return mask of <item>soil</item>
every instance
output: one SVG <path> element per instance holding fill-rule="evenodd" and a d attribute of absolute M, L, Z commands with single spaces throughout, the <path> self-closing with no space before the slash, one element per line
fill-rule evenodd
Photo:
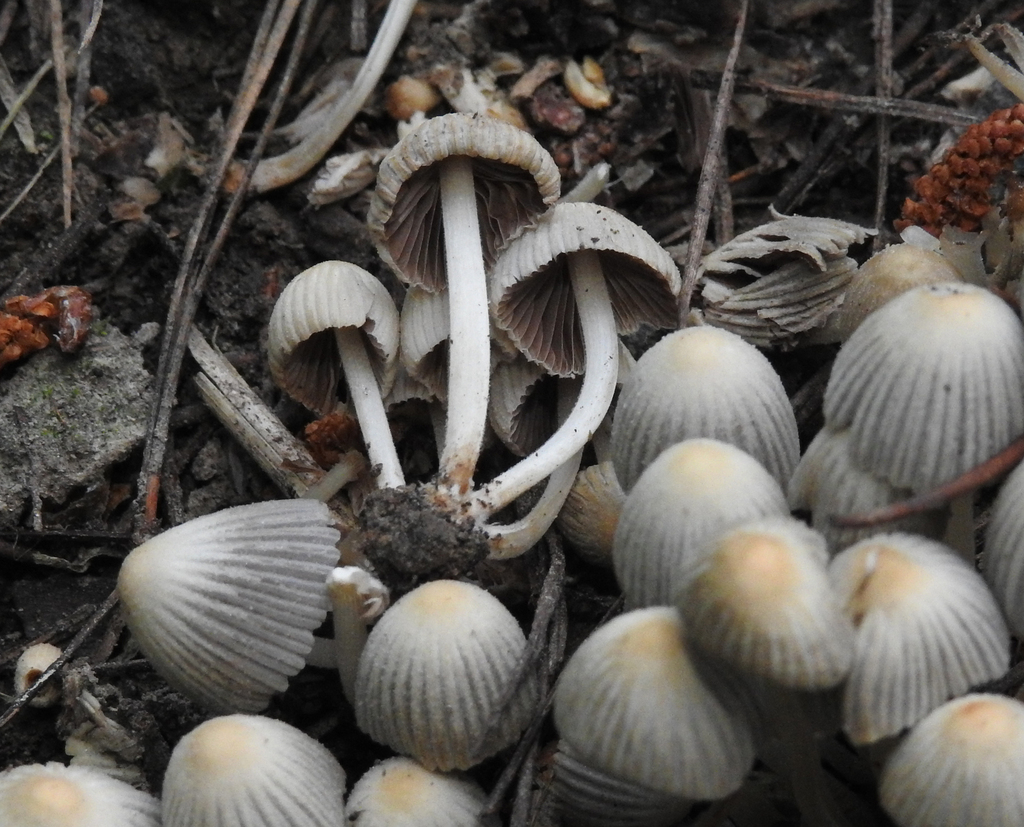
<path fill-rule="evenodd" d="M 148 374 L 155 375 L 175 277 L 263 9 L 247 0 L 107 0 L 95 35 L 89 84 L 93 90 L 74 158 L 73 224 L 63 227 L 60 155 L 0 225 L 0 295 L 33 295 L 52 285 L 79 285 L 93 294 L 94 326 L 107 325 L 130 339 Z M 556 73 L 518 102 L 524 118 L 558 163 L 565 192 L 600 160 L 612 163 L 613 182 L 598 199 L 639 224 L 683 260 L 704 147 L 739 4 L 627 0 L 477 0 L 421 3 L 384 81 L 406 74 L 425 76 L 442 64 L 482 69 L 498 62 L 520 66 L 496 82 L 505 91 L 542 58 L 596 58 L 614 97 L 610 108 L 586 110 L 573 100 Z M 860 0 L 761 0 L 753 4 L 724 151 L 731 203 L 712 220 L 710 244 L 768 219 L 768 207 L 873 226 L 879 155 L 875 116 L 782 101 L 755 83 L 871 95 L 874 48 L 871 4 Z M 114 586 L 119 562 L 132 546 L 143 445 L 138 439 L 94 476 L 57 499 L 30 496 L 4 505 L 15 515 L 0 527 L 0 691 L 9 692 L 14 660 L 27 643 L 42 638 L 64 645 Z M 247 198 L 205 289 L 196 322 L 294 434 L 313 418 L 273 387 L 262 348 L 269 315 L 279 291 L 296 273 L 325 258 L 351 261 L 379 276 L 397 297 L 402 289 L 377 256 L 365 224 L 366 193 L 315 209 L 308 204 L 309 177 L 280 190 Z M 115 612 L 87 641 L 65 672 L 63 701 L 48 709 L 24 709 L 5 727 L 0 740 L 0 769 L 34 761 L 65 760 L 65 738 L 85 717 L 76 701 L 87 688 L 125 733 L 117 761 L 143 770 L 139 783 L 157 792 L 171 746 L 207 714 L 172 690 L 138 657 Z M 159 517 L 163 526 L 230 506 L 282 495 L 206 409 L 193 385 L 194 364 L 187 358 L 172 420 Z M 909 31 L 895 56 L 896 92 L 920 85 L 916 100 L 954 107 L 937 94 L 943 83 L 975 68 L 943 35 L 977 12 L 970 0 L 914 3 L 894 2 L 894 31 Z M 385 751 L 357 731 L 333 675 L 307 668 L 268 711 L 318 737 L 333 750 L 353 780 Z M 12 128 L 0 139 L 0 211 L 12 203 L 60 139 L 52 71 L 25 104 L 40 152 L 28 153 Z M 882 243 L 897 238 L 891 226 L 914 178 L 924 172 L 948 127 L 926 120 L 892 117 Z M 291 121 L 333 63 L 349 56 L 349 3 L 326 0 L 320 6 L 281 123 Z M 565 586 L 570 648 L 617 603 L 612 576 L 570 555 Z M 19 90 L 50 53 L 44 2 L 0 3 L 15 13 L 0 50 Z M 548 552 L 540 548 L 516 562 L 475 568 L 473 577 L 500 596 L 529 627 L 548 565 Z M 820 381 L 814 377 L 833 351 L 820 348 L 772 355 L 799 410 L 804 440 L 820 425 Z M 397 126 L 384 107 L 383 82 L 334 150 L 392 146 Z M 437 465 L 428 423 L 411 412 L 399 448 L 410 477 L 427 480 Z M 155 169 L 146 159 L 175 135 L 183 139 L 184 157 L 170 169 Z M 766 780 L 774 818 L 757 823 L 795 824 L 792 803 Z M 399 533 L 408 515 L 393 516 L 392 505 L 376 502 L 377 531 Z M 860 824 L 884 824 L 869 788 L 853 789 L 861 804 Z M 488 788 L 503 770 L 507 756 L 490 760 L 474 773 Z M 982 23 L 1006 21 L 1014 3 L 986 2 Z M 268 108 L 260 103 L 239 152 L 247 157 Z M 1007 101 L 997 96 L 955 105 L 983 115 Z M 77 43 L 79 8 L 65 2 L 66 38 Z M 0 370 L 0 395 L 30 360 Z M 510 457 L 494 448 L 483 461 L 496 472 Z M 815 162 L 814 148 L 831 129 L 839 136 Z M 160 199 L 143 207 L 136 178 Z M 370 34 L 384 11 L 380 2 L 370 4 Z M 458 570 L 467 571 L 476 559 L 470 543 Z M 638 353 L 653 341 L 649 335 L 630 342 Z M 275 137 L 269 155 L 287 147 Z"/>

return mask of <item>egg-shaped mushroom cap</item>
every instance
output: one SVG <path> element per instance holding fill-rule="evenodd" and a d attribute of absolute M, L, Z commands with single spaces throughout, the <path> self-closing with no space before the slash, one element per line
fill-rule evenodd
<path fill-rule="evenodd" d="M 481 241 L 486 265 L 493 263 L 496 251 L 558 199 L 561 178 L 552 158 L 533 136 L 503 121 L 488 117 L 454 113 L 425 120 L 395 145 L 381 163 L 367 218 L 368 227 L 376 242 L 380 256 L 402 280 L 434 291 L 446 285 L 444 240 L 440 202 L 439 161 L 455 156 L 474 158 L 473 172 L 482 236 Z"/>
<path fill-rule="evenodd" d="M 881 805 L 900 827 L 962 827 L 969 825 L 992 827 L 1018 827 L 1024 820 L 1024 706 L 1019 701 L 996 695 L 969 694 L 941 705 L 917 724 L 889 758 L 882 770 L 879 794 Z"/>
<path fill-rule="evenodd" d="M 377 741 L 413 757 L 429 769 L 465 769 L 512 743 L 527 724 L 539 691 L 535 679 L 527 678 L 502 715 L 500 725 L 489 733 L 526 645 L 526 638 L 512 614 L 493 595 L 471 584 L 446 579 L 423 584 L 399 599 L 371 630 L 360 662 L 356 682 L 355 712 L 359 727 Z"/>
<path fill-rule="evenodd" d="M 702 437 L 717 439 L 734 445 L 752 455 L 782 485 L 786 485 L 799 458 L 799 441 L 794 413 L 780 379 L 765 356 L 734 334 L 714 327 L 694 327 L 670 333 L 639 358 L 634 369 L 622 388 L 612 427 L 612 453 L 617 475 L 624 490 L 628 493 L 643 471 L 664 449 L 681 440 Z"/>
<path fill-rule="evenodd" d="M 894 533 L 868 538 L 838 554 L 830 564 L 829 576 L 848 616 L 856 629 L 853 665 L 844 690 L 843 705 L 844 729 L 854 743 L 869 743 L 894 734 L 915 723 L 940 704 L 967 691 L 971 686 L 1000 677 L 1009 666 L 1010 638 L 999 608 L 980 575 L 952 550 L 934 541 L 915 535 Z"/>
<path fill-rule="evenodd" d="M 339 827 L 345 820 L 344 800 L 345 773 L 331 753 L 321 744 L 288 723 L 260 716 L 232 715 L 208 720 L 184 736 L 174 748 L 165 776 L 162 797 L 163 827 L 278 827 L 295 824 L 304 827 Z"/>
<path fill-rule="evenodd" d="M 878 527 L 848 528 L 835 525 L 832 517 L 864 513 L 910 498 L 913 493 L 908 489 L 895 488 L 886 481 L 858 467 L 852 457 L 849 429 L 836 431 L 826 425 L 811 441 L 789 481 L 788 496 L 790 507 L 795 510 L 809 510 L 812 514 L 812 526 L 824 535 L 830 548 L 834 552 L 875 534 L 900 531 L 938 538 L 944 530 L 947 514 L 944 508 L 911 515 Z"/>
<path fill-rule="evenodd" d="M 606 281 L 619 334 L 635 332 L 644 321 L 656 327 L 674 327 L 677 323 L 676 297 L 682 285 L 678 270 L 670 255 L 641 228 L 613 210 L 588 203 L 567 203 L 556 204 L 535 226 L 508 245 L 496 261 L 490 279 L 490 300 L 495 320 L 527 357 L 558 376 L 579 375 L 584 367 L 584 347 L 566 257 L 581 251 L 597 252 Z"/>
<path fill-rule="evenodd" d="M 950 480 L 994 455 L 1024 432 L 1024 328 L 1014 312 L 1003 301 L 985 289 L 967 284 L 948 283 L 915 288 L 899 296 L 868 317 L 846 342 L 836 359 L 824 398 L 825 420 L 834 429 L 851 428 L 853 456 L 859 466 L 898 487 L 924 491 Z"/>
<path fill-rule="evenodd" d="M 676 597 L 691 638 L 702 649 L 744 671 L 796 690 L 824 689 L 837 685 L 848 675 L 852 660 L 853 629 L 829 583 L 826 568 L 828 555 L 823 537 L 800 521 L 787 517 L 767 517 L 732 528 L 711 541 L 688 572 Z"/>
<path fill-rule="evenodd" d="M 154 797 L 140 791 L 93 768 L 69 766 L 51 762 L 45 765 L 35 764 L 16 767 L 0 773 L 0 822 L 6 827 L 160 827 L 160 804 Z"/>
<path fill-rule="evenodd" d="M 61 649 L 49 643 L 39 643 L 26 647 L 16 662 L 13 686 L 15 695 L 19 695 L 35 683 L 43 672 L 62 655 Z M 54 705 L 61 698 L 61 689 L 59 680 L 52 679 L 41 688 L 29 703 L 32 707 L 43 708 Z"/>
<path fill-rule="evenodd" d="M 499 827 L 498 815 L 481 815 L 487 804 L 487 795 L 475 781 L 459 775 L 430 771 L 414 760 L 404 757 L 395 757 L 374 765 L 356 783 L 349 796 L 347 806 L 349 823 L 355 827 Z"/>
<path fill-rule="evenodd" d="M 1010 628 L 1016 637 L 1024 639 L 1024 506 L 1024 465 L 1018 465 L 1005 480 L 993 505 L 987 529 L 984 553 L 981 560 L 984 576 L 1006 616 Z"/>
<path fill-rule="evenodd" d="M 311 500 L 287 500 L 244 505 L 194 519 L 154 537 L 133 550 L 124 561 L 118 579 L 118 589 L 127 624 L 147 659 L 171 686 L 213 712 L 257 712 L 265 708 L 273 694 L 287 688 L 287 679 L 302 668 L 313 645 L 313 633 L 328 613 L 324 584 L 339 556 L 335 545 L 340 537 L 325 504 Z"/>
<path fill-rule="evenodd" d="M 269 324 L 267 349 L 270 371 L 277 385 L 307 407 L 321 414 L 330 413 L 336 406 L 341 367 L 334 330 L 353 328 L 362 331 L 368 345 L 367 352 L 383 397 L 387 393 L 393 380 L 399 340 L 399 314 L 385 286 L 368 272 L 350 262 L 324 261 L 305 270 L 288 283 L 277 300 Z"/>
<path fill-rule="evenodd" d="M 666 448 L 644 471 L 624 502 L 613 546 L 613 561 L 617 578 L 625 596 L 627 608 L 655 605 L 672 605 L 676 592 L 708 542 L 729 528 L 760 517 L 789 515 L 786 499 L 777 481 L 750 455 L 730 444 L 710 439 L 691 439 Z"/>
<path fill-rule="evenodd" d="M 580 470 L 556 520 L 556 525 L 561 533 L 582 559 L 593 565 L 611 568 L 613 542 L 625 496 L 617 480 L 611 461 L 607 460 Z"/>
<path fill-rule="evenodd" d="M 690 799 L 663 793 L 617 777 L 589 766 L 575 756 L 570 746 L 562 742 L 554 759 L 555 770 L 552 791 L 563 822 L 570 827 L 667 827 L 677 824 L 693 806 Z"/>
<path fill-rule="evenodd" d="M 652 607 L 622 614 L 591 634 L 570 658 L 559 680 L 554 697 L 553 717 L 563 743 L 582 761 L 596 769 L 663 793 L 690 799 L 719 799 L 739 788 L 754 758 L 753 736 L 739 692 L 722 676 L 696 664 L 683 634 L 683 624 L 674 608 Z"/>

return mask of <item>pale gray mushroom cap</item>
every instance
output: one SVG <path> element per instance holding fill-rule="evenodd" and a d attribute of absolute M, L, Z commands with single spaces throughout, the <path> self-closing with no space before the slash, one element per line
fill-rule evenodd
<path fill-rule="evenodd" d="M 708 684 L 711 673 L 699 668 L 690 653 L 678 612 L 665 606 L 627 612 L 595 631 L 570 658 L 559 680 L 554 697 L 554 719 L 563 744 L 581 761 L 598 770 L 659 792 L 690 799 L 723 798 L 740 786 L 754 759 L 753 737 L 736 691 L 719 676 Z"/>
<path fill-rule="evenodd" d="M 877 527 L 847 528 L 834 525 L 832 517 L 865 513 L 910 498 L 911 490 L 895 488 L 886 481 L 863 470 L 856 465 L 851 455 L 850 434 L 848 429 L 836 431 L 826 426 L 812 440 L 797 466 L 788 486 L 789 506 L 795 510 L 809 510 L 812 514 L 812 526 L 824 535 L 833 553 L 875 534 L 903 531 L 938 538 L 943 532 L 947 516 L 946 508 L 913 515 Z"/>
<path fill-rule="evenodd" d="M 764 355 L 735 334 L 712 327 L 693 327 L 668 334 L 638 360 L 634 369 L 622 388 L 612 427 L 612 454 L 618 479 L 628 493 L 643 471 L 666 447 L 686 439 L 705 437 L 728 442 L 749 453 L 782 485 L 786 485 L 799 458 L 799 441 L 795 416 L 779 377 Z"/>
<path fill-rule="evenodd" d="M 160 803 L 152 796 L 142 792 L 94 768 L 71 766 L 50 762 L 45 765 L 39 764 L 24 765 L 0 772 L 0 818 L 5 827 L 160 827 Z"/>
<path fill-rule="evenodd" d="M 788 688 L 804 690 L 828 689 L 840 683 L 850 671 L 853 651 L 853 628 L 829 582 L 826 567 L 828 556 L 824 538 L 801 522 L 788 517 L 768 517 L 742 524 L 713 539 L 689 572 L 675 599 L 696 646 L 751 675 L 762 677 Z"/>
<path fill-rule="evenodd" d="M 789 515 L 786 499 L 778 483 L 757 461 L 735 446 L 711 439 L 693 439 L 678 443 L 668 448 L 644 471 L 624 502 L 613 547 L 613 559 L 616 575 L 625 596 L 627 608 L 651 605 L 673 605 L 675 593 L 710 541 L 729 528 L 760 517 Z"/>
<path fill-rule="evenodd" d="M 528 678 L 503 715 L 500 725 L 487 741 L 488 730 L 516 670 L 527 641 L 516 620 L 498 600 L 480 587 L 456 581 L 438 580 L 420 586 L 396 601 L 371 631 L 358 666 L 355 707 L 357 723 L 372 738 L 418 760 L 429 769 L 466 769 L 513 742 L 527 724 L 538 692 L 536 681 Z"/>
<path fill-rule="evenodd" d="M 490 277 L 490 300 L 495 320 L 528 358 L 545 366 L 547 370 L 559 376 L 577 375 L 583 371 L 584 349 L 566 256 L 583 250 L 596 251 L 600 260 L 620 335 L 635 331 L 643 321 L 657 327 L 674 327 L 677 322 L 676 299 L 681 283 L 677 268 L 668 253 L 643 230 L 613 210 L 588 203 L 559 203 L 528 231 L 509 245 L 495 264 Z"/>
<path fill-rule="evenodd" d="M 844 728 L 854 743 L 869 743 L 894 734 L 911 725 L 947 699 L 962 694 L 972 686 L 1000 677 L 1009 666 L 1010 637 L 997 603 L 982 579 L 962 558 L 942 544 L 911 534 L 890 534 L 869 538 L 843 551 L 830 563 L 829 576 L 856 630 L 854 663 L 845 687 L 843 705 Z"/>
<path fill-rule="evenodd" d="M 344 793 L 345 773 L 331 753 L 319 742 L 289 724 L 262 716 L 232 715 L 207 720 L 183 737 L 175 747 L 167 767 L 162 793 L 163 827 L 278 827 L 295 824 L 304 827 L 337 827 L 345 823 Z"/>
<path fill-rule="evenodd" d="M 607 460 L 580 470 L 556 520 L 558 529 L 582 559 L 591 564 L 610 568 L 612 564 L 612 551 L 615 534 L 625 496 L 617 480 L 612 462 Z"/>
<path fill-rule="evenodd" d="M 449 324 L 448 290 L 431 292 L 413 284 L 407 291 L 400 315 L 400 342 L 401 362 L 409 376 L 421 384 L 436 398 L 443 401 L 447 398 L 447 371 Z"/>
<path fill-rule="evenodd" d="M 475 781 L 457 774 L 430 771 L 411 758 L 395 757 L 374 765 L 354 785 L 347 802 L 348 822 L 353 827 L 499 827 L 500 821 L 496 814 L 481 815 L 487 804 L 487 795 Z"/>
<path fill-rule="evenodd" d="M 350 327 L 361 330 L 369 346 L 367 350 L 382 396 L 386 395 L 393 380 L 399 340 L 399 315 L 387 290 L 375 277 L 353 263 L 326 260 L 298 274 L 284 289 L 275 305 L 270 321 L 267 344 L 269 367 L 276 383 L 290 395 L 314 411 L 323 414 L 334 411 L 342 367 L 333 330 Z"/>
<path fill-rule="evenodd" d="M 554 432 L 556 425 L 557 390 L 553 382 L 545 383 L 546 373 L 543 367 L 520 356 L 510 359 L 492 359 L 490 394 L 488 400 L 488 421 L 501 442 L 516 456 L 525 456 L 537 448 Z M 543 393 L 546 386 L 550 393 Z"/>
<path fill-rule="evenodd" d="M 335 546 L 340 537 L 326 505 L 314 500 L 267 501 L 233 508 L 198 518 L 168 530 L 137 547 L 125 558 L 117 582 L 126 622 L 147 659 L 172 687 L 214 712 L 256 712 L 265 708 L 273 694 L 287 688 L 288 678 L 300 671 L 313 645 L 313 632 L 327 616 L 324 582 L 340 556 Z"/>
<path fill-rule="evenodd" d="M 1024 813 L 1024 705 L 1013 699 L 991 694 L 971 694 L 943 704 L 916 725 L 887 761 L 880 776 L 880 804 L 900 827 L 962 827 L 969 824 L 990 827 L 1020 827 Z"/>
<path fill-rule="evenodd" d="M 948 283 L 915 288 L 897 297 L 869 316 L 851 336 L 836 358 L 824 400 L 825 421 L 834 429 L 851 428 L 853 456 L 858 465 L 898 487 L 925 491 L 954 478 L 994 455 L 1024 432 L 1024 329 L 1016 315 L 1003 301 L 985 289 L 967 284 Z"/>
<path fill-rule="evenodd" d="M 1018 465 L 1005 481 L 993 506 L 988 526 L 982 563 L 985 578 L 1000 604 L 1014 634 L 1019 638 L 1024 637 L 1024 465 Z"/>
<path fill-rule="evenodd" d="M 367 220 L 382 258 L 402 280 L 436 291 L 446 285 L 444 244 L 437 162 L 454 155 L 474 158 L 473 170 L 485 263 L 492 263 L 499 248 L 558 199 L 561 179 L 552 158 L 531 135 L 505 122 L 492 118 L 454 113 L 426 120 L 402 139 L 382 161 Z"/>

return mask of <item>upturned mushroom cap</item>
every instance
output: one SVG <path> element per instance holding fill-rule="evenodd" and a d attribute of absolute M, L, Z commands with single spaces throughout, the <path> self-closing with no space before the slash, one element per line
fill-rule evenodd
<path fill-rule="evenodd" d="M 1024 329 L 1014 312 L 999 298 L 982 288 L 967 284 L 949 283 L 915 288 L 892 300 L 866 319 L 845 344 L 836 359 L 824 399 L 824 417 L 832 429 L 850 428 L 853 455 L 858 465 L 897 487 L 925 490 L 952 479 L 994 455 L 1024 432 Z"/>
<path fill-rule="evenodd" d="M 458 775 L 430 771 L 410 758 L 396 757 L 377 763 L 357 781 L 348 799 L 347 807 L 349 823 L 354 827 L 499 827 L 498 815 L 481 815 L 488 802 L 485 792 L 476 782 Z"/>
<path fill-rule="evenodd" d="M 528 677 L 502 715 L 500 726 L 492 734 L 487 732 L 512 681 L 526 644 L 525 636 L 513 616 L 497 599 L 476 585 L 441 579 L 420 586 L 397 601 L 371 631 L 359 664 L 355 693 L 357 724 L 372 738 L 420 761 L 429 769 L 465 769 L 510 744 L 526 726 L 538 691 L 537 683 Z"/>
<path fill-rule="evenodd" d="M 676 611 L 665 606 L 627 612 L 595 631 L 570 658 L 558 682 L 554 699 L 554 720 L 562 740 L 579 760 L 598 770 L 659 792 L 690 799 L 722 798 L 739 787 L 754 758 L 753 738 L 738 695 L 720 676 L 698 668 L 683 634 L 683 625 Z"/>
<path fill-rule="evenodd" d="M 285 690 L 289 677 L 300 671 L 313 644 L 313 632 L 324 620 L 327 612 L 324 582 L 340 556 L 335 546 L 339 536 L 326 505 L 312 500 L 266 501 L 237 507 L 188 521 L 153 538 L 133 550 L 123 562 L 117 584 L 127 624 L 147 659 L 172 686 L 213 712 L 262 711 L 274 693 Z"/>
<path fill-rule="evenodd" d="M 719 535 L 701 554 L 677 594 L 676 601 L 687 624 L 688 634 L 699 648 L 744 671 L 793 689 L 810 690 L 829 688 L 838 684 L 847 676 L 852 662 L 853 629 L 830 585 L 825 567 L 828 559 L 824 538 L 801 522 L 788 517 L 771 517 L 748 522 Z"/>
<path fill-rule="evenodd" d="M 394 368 L 398 350 L 399 316 L 388 291 L 375 277 L 353 263 L 326 260 L 298 274 L 284 289 L 275 305 L 270 321 L 267 346 L 270 369 L 276 383 L 290 395 L 311 409 L 323 415 L 336 407 L 341 368 L 334 331 L 343 328 L 353 328 L 363 331 L 382 396 L 387 394 L 394 377 Z"/>
<path fill-rule="evenodd" d="M 300 824 L 304 827 L 338 827 L 345 822 L 344 796 L 345 772 L 325 746 L 289 724 L 261 716 L 233 715 L 211 719 L 188 733 L 174 748 L 164 779 L 162 805 L 164 827 L 276 827 Z"/>
<path fill-rule="evenodd" d="M 885 534 L 865 540 L 836 555 L 829 568 L 830 578 L 856 631 L 853 665 L 844 690 L 843 709 L 844 729 L 855 743 L 869 743 L 900 732 L 949 698 L 965 693 L 971 686 L 1000 677 L 1009 666 L 1010 637 L 996 601 L 980 576 L 953 551 L 934 541 L 910 534 Z"/>
<path fill-rule="evenodd" d="M 1015 700 L 997 695 L 970 694 L 942 705 L 917 724 L 884 765 L 880 782 L 880 804 L 900 827 L 962 827 L 966 825 L 984 825 L 988 827 L 1018 827 L 1024 818 L 1024 786 L 1019 782 L 1024 775 L 1024 705 Z"/>
<path fill-rule="evenodd" d="M 613 546 L 613 560 L 616 574 L 629 608 L 650 605 L 672 605 L 675 594 L 709 541 L 729 528 L 760 517 L 789 515 L 785 497 L 778 483 L 757 461 L 733 445 L 709 439 L 692 439 L 669 447 L 644 471 L 624 502 Z"/>
<path fill-rule="evenodd" d="M 667 447 L 682 440 L 700 437 L 715 438 L 739 447 L 763 465 L 781 485 L 786 485 L 799 458 L 799 442 L 795 417 L 779 377 L 763 354 L 734 334 L 712 327 L 695 327 L 670 333 L 642 356 L 622 388 L 613 423 L 612 453 L 618 479 L 627 494 L 645 469 Z"/>
<path fill-rule="evenodd" d="M 92 768 L 68 766 L 53 762 L 44 765 L 36 764 L 17 767 L 0 773 L 0 818 L 5 827 L 158 827 L 160 823 L 160 804 L 155 798 Z"/>
<path fill-rule="evenodd" d="M 445 285 L 445 262 L 437 162 L 453 156 L 471 156 L 481 227 L 485 232 L 481 240 L 486 264 L 492 263 L 498 249 L 558 199 L 560 178 L 552 158 L 531 135 L 498 119 L 454 113 L 426 120 L 402 139 L 382 161 L 367 221 L 382 258 L 402 280 L 436 291 Z"/>
<path fill-rule="evenodd" d="M 588 203 L 558 203 L 533 228 L 510 244 L 494 265 L 490 282 L 491 307 L 497 325 L 507 332 L 522 352 L 557 376 L 578 375 L 584 368 L 584 348 L 565 257 L 583 250 L 595 251 L 600 259 L 620 335 L 635 331 L 643 321 L 657 327 L 673 327 L 677 323 L 675 298 L 681 283 L 677 268 L 668 253 L 643 230 L 613 210 Z"/>

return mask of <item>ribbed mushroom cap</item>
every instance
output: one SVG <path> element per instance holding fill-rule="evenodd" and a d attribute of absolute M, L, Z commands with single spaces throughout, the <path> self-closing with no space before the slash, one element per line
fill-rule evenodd
<path fill-rule="evenodd" d="M 414 760 L 402 756 L 380 762 L 367 771 L 354 786 L 347 802 L 348 823 L 356 827 L 499 827 L 498 815 L 480 815 L 487 804 L 487 794 L 476 782 L 461 776 L 430 771 Z"/>
<path fill-rule="evenodd" d="M 323 621 L 327 613 L 324 581 L 339 557 L 335 544 L 340 538 L 326 505 L 313 500 L 266 501 L 232 508 L 187 522 L 146 541 L 127 556 L 119 574 L 118 589 L 128 626 L 149 662 L 172 686 L 213 712 L 262 711 L 274 693 L 285 690 L 288 678 L 301 670 L 313 645 L 313 632 Z"/>
<path fill-rule="evenodd" d="M 690 636 L 700 648 L 742 670 L 789 688 L 805 690 L 825 689 L 840 683 L 849 671 L 852 659 L 853 629 L 829 583 L 826 568 L 828 556 L 823 537 L 799 521 L 786 517 L 770 517 L 746 523 L 719 535 L 699 557 L 676 596 Z"/>
<path fill-rule="evenodd" d="M 789 515 L 786 499 L 778 483 L 756 460 L 735 446 L 709 439 L 692 439 L 678 443 L 668 448 L 644 471 L 624 502 L 613 546 L 613 561 L 617 578 L 626 598 L 627 608 L 651 605 L 672 605 L 676 592 L 708 542 L 729 528 L 760 517 Z"/>
<path fill-rule="evenodd" d="M 334 331 L 343 328 L 355 328 L 364 332 L 373 369 L 379 383 L 381 395 L 386 395 L 394 376 L 394 368 L 398 350 L 399 316 L 388 291 L 375 277 L 353 263 L 326 260 L 298 274 L 285 288 L 276 303 L 270 320 L 267 345 L 270 370 L 276 384 L 307 407 L 322 414 L 331 412 L 336 404 L 341 368 Z"/>
<path fill-rule="evenodd" d="M 676 299 L 681 283 L 677 268 L 668 253 L 643 230 L 613 210 L 588 203 L 560 203 L 546 213 L 534 228 L 511 243 L 495 264 L 490 279 L 491 304 L 496 324 L 507 332 L 522 352 L 555 375 L 578 375 L 584 368 L 584 347 L 568 272 L 567 255 L 586 250 L 597 252 L 607 284 L 618 331 L 623 334 L 635 331 L 643 321 L 658 327 L 676 326 Z"/>
<path fill-rule="evenodd" d="M 719 676 L 698 668 L 684 639 L 683 625 L 676 611 L 665 606 L 627 612 L 595 631 L 570 658 L 559 680 L 554 697 L 554 720 L 562 740 L 579 760 L 598 770 L 660 792 L 690 799 L 722 798 L 739 787 L 754 758 L 753 737 L 735 691 Z"/>
<path fill-rule="evenodd" d="M 700 437 L 715 438 L 739 447 L 760 462 L 782 486 L 787 483 L 799 458 L 799 442 L 795 417 L 778 375 L 763 354 L 734 334 L 711 327 L 695 327 L 670 333 L 641 357 L 622 389 L 612 425 L 612 454 L 619 482 L 628 494 L 645 468 L 667 447 L 682 440 Z"/>
<path fill-rule="evenodd" d="M 939 543 L 911 534 L 888 534 L 867 539 L 840 553 L 830 564 L 829 576 L 856 630 L 854 663 L 845 687 L 843 703 L 844 729 L 855 743 L 869 743 L 898 733 L 950 698 L 966 692 L 971 686 L 1000 677 L 1009 666 L 1009 634 L 995 600 L 980 576 L 954 552 Z"/>
<path fill-rule="evenodd" d="M 526 726 L 539 690 L 535 681 L 527 679 L 502 716 L 501 724 L 485 743 L 489 728 L 514 677 L 527 640 L 515 619 L 497 599 L 476 585 L 441 579 L 422 585 L 402 597 L 386 612 L 369 635 L 357 674 L 355 711 L 358 725 L 377 741 L 420 761 L 429 769 L 466 769 L 510 744 Z"/>
<path fill-rule="evenodd" d="M 583 560 L 594 565 L 611 567 L 613 542 L 625 496 L 615 476 L 614 467 L 609 460 L 580 470 L 556 520 L 557 528 Z"/>
<path fill-rule="evenodd" d="M 867 318 L 844 345 L 834 364 L 824 400 L 825 421 L 834 429 L 850 428 L 854 458 L 859 466 L 898 487 L 926 490 L 954 478 L 998 452 L 1024 431 L 1024 327 L 1010 308 L 990 292 L 974 285 L 950 283 L 915 288 L 897 297 Z"/>
<path fill-rule="evenodd" d="M 21 766 L 0 773 L 0 820 L 5 827 L 160 827 L 160 804 L 155 798 L 92 768 L 67 766 L 52 762 L 45 765 L 37 764 Z"/>
<path fill-rule="evenodd" d="M 345 823 L 344 794 L 346 773 L 323 745 L 289 724 L 261 716 L 233 715 L 208 720 L 187 734 L 174 748 L 165 774 L 162 803 L 164 827 L 280 827 L 285 824 L 306 827 L 337 827 Z"/>
<path fill-rule="evenodd" d="M 1024 507 L 1024 465 L 1018 465 L 1005 481 L 994 503 L 988 526 L 982 563 L 985 578 L 1001 606 L 1011 629 L 1017 638 L 1024 638 Z"/>
<path fill-rule="evenodd" d="M 501 442 L 516 456 L 526 456 L 542 444 L 553 432 L 556 426 L 557 390 L 553 380 L 545 381 L 547 374 L 542 366 L 528 361 L 521 356 L 510 360 L 500 359 L 492 360 L 491 384 L 488 402 L 488 421 Z"/>
<path fill-rule="evenodd" d="M 945 509 L 916 514 L 878 527 L 846 528 L 834 525 L 831 517 L 869 512 L 909 498 L 912 494 L 911 490 L 895 488 L 886 481 L 863 470 L 856 465 L 851 454 L 850 433 L 848 429 L 836 431 L 826 426 L 813 439 L 797 466 L 789 483 L 788 494 L 790 508 L 812 511 L 812 526 L 824 535 L 830 548 L 834 552 L 875 534 L 902 531 L 937 538 L 942 534 L 946 520 Z"/>
<path fill-rule="evenodd" d="M 448 295 L 446 290 L 431 292 L 414 285 L 407 290 L 400 316 L 400 342 L 401 362 L 410 376 L 423 385 L 437 398 L 444 401 L 446 397 L 446 384 L 449 325 Z"/>
<path fill-rule="evenodd" d="M 485 262 L 491 264 L 499 248 L 558 199 L 561 179 L 552 158 L 531 135 L 497 119 L 455 113 L 426 120 L 402 139 L 382 161 L 367 220 L 381 257 L 403 280 L 435 291 L 445 285 L 445 261 L 437 162 L 455 155 L 474 158 L 473 171 Z"/>
<path fill-rule="evenodd" d="M 970 694 L 942 705 L 918 723 L 885 764 L 880 781 L 880 804 L 900 827 L 963 827 L 969 825 L 992 827 L 1018 827 L 1024 820 L 1024 715 L 1024 705 L 1015 700 L 996 695 Z"/>

